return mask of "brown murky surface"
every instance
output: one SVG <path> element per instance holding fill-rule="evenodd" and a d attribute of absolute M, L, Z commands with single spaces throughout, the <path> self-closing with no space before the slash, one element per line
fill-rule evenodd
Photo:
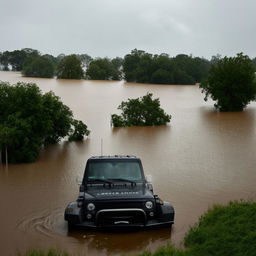
<path fill-rule="evenodd" d="M 218 113 L 214 111 L 212 102 L 204 103 L 202 94 L 197 86 L 175 86 L 136 84 L 120 82 L 63 80 L 22 78 L 19 73 L 9 72 L 0 72 L 0 80 L 15 83 L 19 81 L 36 82 L 43 92 L 54 91 L 73 111 L 76 118 L 84 121 L 92 131 L 90 136 L 82 143 L 63 143 L 52 146 L 43 151 L 36 163 L 27 164 L 0 166 L 0 247 L 1 255 L 12 255 L 33 248 L 59 248 L 82 255 L 131 255 L 146 249 L 153 250 L 172 241 L 176 246 L 182 246 L 183 237 L 188 228 L 196 222 L 199 216 L 215 203 L 224 203 L 236 199 L 256 199 L 256 104 L 252 102 L 243 113 Z M 83 231 L 68 233 L 66 224 L 63 218 L 64 209 L 68 202 L 76 199 L 78 191 L 76 176 L 82 176 L 86 160 L 90 155 L 100 155 L 101 138 L 104 142 L 103 154 L 132 154 L 141 157 L 146 174 L 152 174 L 155 192 L 165 200 L 173 203 L 176 210 L 175 224 L 171 230 L 167 229 L 117 234 Z M 110 115 L 117 112 L 117 107 L 123 100 L 143 95 L 151 91 L 155 97 L 159 97 L 163 108 L 172 115 L 171 124 L 165 127 L 136 127 L 112 129 L 110 125 Z"/>

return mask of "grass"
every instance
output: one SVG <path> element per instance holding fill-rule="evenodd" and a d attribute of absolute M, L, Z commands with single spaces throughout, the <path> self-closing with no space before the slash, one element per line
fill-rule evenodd
<path fill-rule="evenodd" d="M 221 206 L 219 205 L 215 206 L 202 216 L 197 224 L 189 230 L 185 237 L 185 245 L 188 249 L 190 253 L 189 255 L 204 256 L 232 256 L 256 256 L 256 202 L 239 202 L 235 201 L 226 206 Z"/>
<path fill-rule="evenodd" d="M 212 208 L 200 218 L 198 223 L 187 232 L 184 242 L 186 249 L 182 250 L 176 249 L 171 245 L 161 248 L 154 253 L 146 252 L 139 255 L 142 256 L 256 256 L 256 202 L 240 202 L 234 201 L 225 206 L 217 205 Z"/>
<path fill-rule="evenodd" d="M 17 256 L 70 256 L 70 254 L 68 254 L 68 253 L 53 249 L 50 249 L 46 251 L 44 250 L 31 250 L 24 254 L 20 254 Z"/>
<path fill-rule="evenodd" d="M 212 208 L 201 217 L 196 225 L 191 228 L 187 233 L 184 240 L 185 248 L 184 250 L 175 248 L 171 245 L 168 245 L 159 249 L 153 253 L 146 251 L 138 256 L 256 256 L 256 202 L 234 201 L 225 206 L 217 205 Z M 44 252 L 42 251 L 32 251 L 26 254 L 19 256 L 69 256 L 69 254 L 52 250 Z"/>

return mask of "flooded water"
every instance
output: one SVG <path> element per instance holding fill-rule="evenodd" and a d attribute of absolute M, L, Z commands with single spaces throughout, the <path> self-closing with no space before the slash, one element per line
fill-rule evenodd
<path fill-rule="evenodd" d="M 199 88 L 195 86 L 178 86 L 137 84 L 121 82 L 87 81 L 22 78 L 18 72 L 0 72 L 0 80 L 15 83 L 19 81 L 34 82 L 45 92 L 52 90 L 56 95 L 61 96 L 62 101 L 72 109 L 75 118 L 83 120 L 91 131 L 91 135 L 83 142 L 63 143 L 49 147 L 42 152 L 37 162 L 29 164 L 11 165 L 6 168 L 3 164 L 0 168 L 0 247 L 1 255 L 14 255 L 32 248 L 61 248 L 69 252 L 85 255 L 130 255 L 146 250 L 153 250 L 170 242 L 180 247 L 186 232 L 211 205 L 218 203 L 222 204 L 235 199 L 256 199 L 256 135 L 256 104 L 252 102 L 244 112 L 236 113 L 219 113 L 214 110 L 212 101 L 205 103 Z M 172 202 L 176 211 L 175 223 L 172 229 L 164 229 L 127 233 L 110 233 L 79 231 L 68 233 L 66 224 L 63 218 L 64 210 L 68 202 L 75 200 L 78 193 L 76 176 L 82 176 L 87 158 L 93 155 L 101 155 L 101 139 L 103 139 L 103 153 L 107 155 L 118 154 L 130 154 L 141 157 L 145 172 L 153 176 L 154 191 L 163 199 Z M 148 92 L 152 92 L 154 96 L 160 98 L 161 105 L 173 118 L 168 126 L 150 127 L 110 128 L 110 115 L 117 112 L 117 106 L 124 100 L 145 95 Z"/>

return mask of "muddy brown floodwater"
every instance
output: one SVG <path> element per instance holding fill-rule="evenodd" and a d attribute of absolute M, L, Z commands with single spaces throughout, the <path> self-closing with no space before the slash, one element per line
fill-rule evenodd
<path fill-rule="evenodd" d="M 256 118 L 256 104 L 252 102 L 244 112 L 236 113 L 219 113 L 214 110 L 212 102 L 205 102 L 198 86 L 153 85 L 118 82 L 65 80 L 22 78 L 19 72 L 0 72 L 0 80 L 15 83 L 19 81 L 34 82 L 45 92 L 52 90 L 67 105 L 73 110 L 75 118 L 83 120 L 89 127 L 91 134 L 83 143 L 63 143 L 49 147 L 42 152 L 37 162 L 29 164 L 9 165 L 7 169 L 3 164 L 0 169 L 0 255 L 14 255 L 32 248 L 61 248 L 69 252 L 85 255 L 130 255 L 146 250 L 152 250 L 171 242 L 180 248 L 186 232 L 211 205 L 218 203 L 223 204 L 235 199 L 256 200 Z M 93 155 L 99 155 L 101 150 L 101 139 L 103 139 L 103 153 L 107 155 L 118 154 L 132 154 L 140 157 L 144 165 L 145 172 L 153 176 L 154 191 L 163 199 L 172 202 L 176 211 L 175 223 L 172 229 L 164 229 L 127 233 L 108 233 L 83 231 L 68 233 L 66 224 L 63 218 L 64 209 L 69 202 L 76 199 L 78 192 L 76 177 L 82 176 L 87 158 Z M 117 106 L 124 100 L 144 95 L 148 92 L 152 92 L 154 96 L 160 98 L 161 105 L 173 118 L 168 126 L 150 127 L 110 128 L 110 115 L 117 112 Z"/>

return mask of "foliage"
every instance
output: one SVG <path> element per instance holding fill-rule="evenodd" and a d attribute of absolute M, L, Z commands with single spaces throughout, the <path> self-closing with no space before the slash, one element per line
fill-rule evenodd
<path fill-rule="evenodd" d="M 255 213 L 256 209 L 256 202 L 239 202 L 235 201 L 226 206 L 217 205 L 215 206 L 202 216 L 197 224 L 189 230 L 185 237 L 185 250 L 177 249 L 170 245 L 161 248 L 154 253 L 146 252 L 139 255 L 142 256 L 221 256 L 254 256 L 256 249 L 256 229 L 255 225 L 256 217 Z"/>
<path fill-rule="evenodd" d="M 210 64 L 208 60 L 198 57 L 194 58 L 190 56 L 183 54 L 178 55 L 174 58 L 170 58 L 168 54 L 153 55 L 144 51 L 134 49 L 131 53 L 126 55 L 124 59 L 123 66 L 124 76 L 126 81 L 131 82 L 151 83 L 166 84 L 194 84 L 200 81 L 207 76 Z"/>
<path fill-rule="evenodd" d="M 123 62 L 125 60 L 121 59 L 123 58 L 117 57 L 111 60 L 111 61 L 115 69 L 121 71 L 122 70 Z"/>
<path fill-rule="evenodd" d="M 216 206 L 211 209 L 204 215 L 200 218 L 199 223 L 188 232 L 185 238 L 185 246 L 189 248 L 189 255 L 204 256 L 212 256 L 227 255 L 238 256 L 242 255 L 251 256 L 255 256 L 256 246 L 256 229 L 255 225 L 256 219 L 255 210 L 256 212 L 256 203 L 250 202 L 232 202 L 227 206 Z"/>
<path fill-rule="evenodd" d="M 6 147 L 8 150 L 8 160 L 11 162 L 30 162 L 35 161 L 38 156 L 41 147 L 51 143 L 59 142 L 61 139 L 67 136 L 72 140 L 81 140 L 84 136 L 90 134 L 86 126 L 80 121 L 74 120 L 72 112 L 69 108 L 60 101 L 59 97 L 55 96 L 52 92 L 42 94 L 38 87 L 34 84 L 16 83 L 18 84 L 12 86 L 8 83 L 0 82 L 0 148 L 3 152 Z"/>
<path fill-rule="evenodd" d="M 81 61 L 83 68 L 87 68 L 86 69 L 88 68 L 91 61 L 93 60 L 91 56 L 87 54 L 79 54 L 81 55 L 76 55 L 79 60 Z"/>
<path fill-rule="evenodd" d="M 7 51 L 3 52 L 0 56 L 0 63 L 3 67 L 4 70 L 9 70 L 9 66 L 11 66 L 13 71 L 21 71 L 24 63 L 27 58 L 30 57 L 37 57 L 41 54 L 38 51 L 30 48 L 25 48 L 21 50 Z"/>
<path fill-rule="evenodd" d="M 255 71 L 251 61 L 248 56 L 239 53 L 236 57 L 225 57 L 219 60 L 216 64 L 211 66 L 208 78 L 201 83 L 200 88 L 202 88 L 202 92 L 206 94 L 205 99 L 206 100 L 210 97 L 216 102 L 215 107 L 221 111 L 242 111 L 246 106 L 249 102 L 255 99 L 256 91 Z"/>
<path fill-rule="evenodd" d="M 167 244 L 169 245 L 160 248 L 153 253 L 146 251 L 138 255 L 139 256 L 183 256 L 187 255 L 186 252 L 187 251 L 177 249 L 175 248 L 170 244 Z"/>
<path fill-rule="evenodd" d="M 67 256 L 71 255 L 69 254 L 68 253 L 53 249 L 48 249 L 50 250 L 31 250 L 24 254 L 20 254 L 17 256 Z"/>
<path fill-rule="evenodd" d="M 86 75 L 88 79 L 97 80 L 120 80 L 121 78 L 120 64 L 118 59 L 114 59 L 111 61 L 110 59 L 106 58 L 99 58 L 90 62 L 90 64 L 87 70 Z"/>
<path fill-rule="evenodd" d="M 84 136 L 88 136 L 89 135 L 89 131 L 87 129 L 87 125 L 86 125 L 81 121 L 75 120 L 74 119 L 72 123 L 73 127 L 69 137 L 69 141 L 77 141 L 82 140 Z"/>
<path fill-rule="evenodd" d="M 38 57 L 33 57 L 27 58 L 23 65 L 23 69 L 22 72 L 23 76 L 32 77 L 52 78 L 54 75 L 54 67 L 53 60 L 50 59 L 49 56 L 42 56 Z"/>
<path fill-rule="evenodd" d="M 57 78 L 68 79 L 82 79 L 84 75 L 83 69 L 82 68 L 82 64 L 80 59 L 78 59 L 76 55 L 68 55 L 70 56 L 66 56 L 62 59 L 60 61 L 57 67 Z"/>
<path fill-rule="evenodd" d="M 170 121 L 171 115 L 166 114 L 162 108 L 160 108 L 160 103 L 159 99 L 152 99 L 152 95 L 153 94 L 149 93 L 144 96 L 140 98 L 133 99 L 129 99 L 125 103 L 124 101 L 119 105 L 118 109 L 123 110 L 120 116 L 114 114 L 111 116 L 113 127 L 125 126 L 145 126 L 160 125 L 164 125 Z"/>
<path fill-rule="evenodd" d="M 256 73 L 256 58 L 253 58 L 252 61 L 253 66 Z"/>

